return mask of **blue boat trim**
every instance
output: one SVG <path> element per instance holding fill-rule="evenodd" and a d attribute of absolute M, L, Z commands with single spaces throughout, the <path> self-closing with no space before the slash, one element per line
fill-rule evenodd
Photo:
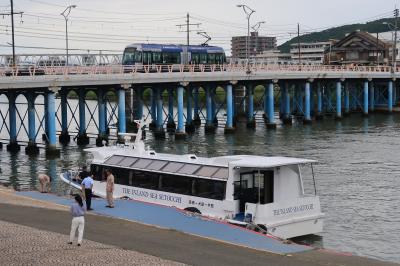
<path fill-rule="evenodd" d="M 242 246 L 273 253 L 285 254 L 302 252 L 312 250 L 312 247 L 295 244 L 287 244 L 278 239 L 268 236 L 220 221 L 209 219 L 206 217 L 191 215 L 175 208 L 132 200 L 115 200 L 116 207 L 112 209 L 104 207 L 107 205 L 105 199 L 96 198 L 92 198 L 92 206 L 94 209 L 94 213 L 141 223 L 169 229 L 172 229 L 193 235 Z M 53 194 L 41 193 L 34 191 L 24 191 L 16 193 L 22 196 L 40 200 L 52 202 L 61 205 L 68 206 L 72 204 L 72 199 L 57 196 Z"/>

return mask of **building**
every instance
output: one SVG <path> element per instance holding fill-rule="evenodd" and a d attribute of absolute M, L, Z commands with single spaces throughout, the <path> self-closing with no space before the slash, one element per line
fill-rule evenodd
<path fill-rule="evenodd" d="M 392 31 L 388 32 L 377 33 L 371 34 L 373 37 L 386 43 L 389 44 L 389 49 L 388 62 L 389 64 L 392 60 L 392 48 L 394 44 L 394 32 Z M 400 60 L 400 55 L 398 51 L 400 50 L 400 42 L 398 41 L 396 45 L 396 51 L 397 49 L 396 57 L 396 61 L 399 62 Z M 383 62 L 379 62 L 379 64 L 385 63 Z"/>
<path fill-rule="evenodd" d="M 366 65 L 388 64 L 390 60 L 390 52 L 392 45 L 391 43 L 381 39 L 377 38 L 369 33 L 357 31 L 349 34 L 334 44 L 328 49 L 325 50 L 325 64 L 343 64 Z"/>
<path fill-rule="evenodd" d="M 251 34 L 249 37 L 248 50 L 249 48 L 249 58 L 254 56 L 267 50 L 272 50 L 277 48 L 277 42 L 276 37 L 259 36 L 257 32 L 251 32 Z M 237 36 L 232 38 L 231 43 L 231 47 L 232 57 L 240 59 L 246 59 L 246 42 L 247 36 Z"/>
<path fill-rule="evenodd" d="M 281 53 L 279 50 L 275 49 L 276 50 L 271 50 L 263 51 L 262 53 L 258 54 L 251 58 L 251 61 L 254 61 L 259 63 L 274 64 L 283 64 L 290 63 L 291 61 L 291 54 L 289 53 Z"/>
<path fill-rule="evenodd" d="M 329 41 L 325 42 L 316 42 L 304 43 L 300 43 L 300 50 L 299 48 L 299 44 L 297 43 L 291 44 L 291 47 L 290 52 L 293 62 L 302 63 L 302 64 L 307 63 L 322 64 L 324 61 L 324 56 L 325 50 L 331 46 L 333 42 L 334 41 Z"/>

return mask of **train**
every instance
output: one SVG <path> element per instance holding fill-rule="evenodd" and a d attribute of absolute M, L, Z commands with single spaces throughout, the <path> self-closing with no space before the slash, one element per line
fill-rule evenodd
<path fill-rule="evenodd" d="M 167 44 L 152 44 L 138 43 L 129 45 L 124 50 L 122 64 L 126 66 L 151 65 L 168 65 L 185 64 L 208 65 L 221 65 L 227 62 L 224 50 L 222 47 L 214 46 L 191 45 Z"/>

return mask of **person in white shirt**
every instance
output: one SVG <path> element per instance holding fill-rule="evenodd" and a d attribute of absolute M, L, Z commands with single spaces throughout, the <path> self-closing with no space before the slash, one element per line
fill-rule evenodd
<path fill-rule="evenodd" d="M 84 217 L 86 209 L 83 204 L 82 199 L 80 195 L 75 195 L 75 201 L 71 206 L 70 210 L 73 218 L 72 219 L 70 235 L 70 239 L 68 243 L 68 244 L 72 244 L 75 237 L 76 231 L 78 228 L 78 236 L 77 245 L 80 246 L 82 242 L 84 229 L 85 220 Z"/>
<path fill-rule="evenodd" d="M 88 211 L 93 210 L 91 207 L 92 190 L 94 182 L 93 178 L 94 174 L 90 175 L 92 176 L 88 176 L 83 179 L 81 184 L 82 188 L 82 193 L 83 191 L 85 196 L 86 206 Z"/>

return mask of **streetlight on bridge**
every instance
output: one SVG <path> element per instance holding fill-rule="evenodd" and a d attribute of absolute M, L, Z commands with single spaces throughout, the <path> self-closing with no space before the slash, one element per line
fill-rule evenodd
<path fill-rule="evenodd" d="M 258 53 L 258 32 L 261 26 L 261 25 L 266 23 L 266 21 L 261 21 L 259 22 L 258 22 L 254 25 L 252 27 L 253 30 L 256 34 L 256 38 L 255 51 L 257 55 Z"/>
<path fill-rule="evenodd" d="M 66 26 L 66 66 L 70 65 L 69 64 L 69 60 L 68 59 L 69 55 L 68 46 L 68 17 L 70 13 L 72 8 L 76 8 L 78 6 L 74 5 L 70 5 L 66 7 L 66 9 L 60 14 L 65 18 Z"/>
<path fill-rule="evenodd" d="M 237 5 L 237 7 L 243 8 L 244 11 L 246 15 L 248 24 L 248 28 L 246 40 L 246 56 L 247 66 L 249 63 L 249 46 L 250 28 L 250 18 L 252 14 L 256 12 L 256 11 L 249 7 L 250 6 L 240 4 L 242 5 Z"/>

